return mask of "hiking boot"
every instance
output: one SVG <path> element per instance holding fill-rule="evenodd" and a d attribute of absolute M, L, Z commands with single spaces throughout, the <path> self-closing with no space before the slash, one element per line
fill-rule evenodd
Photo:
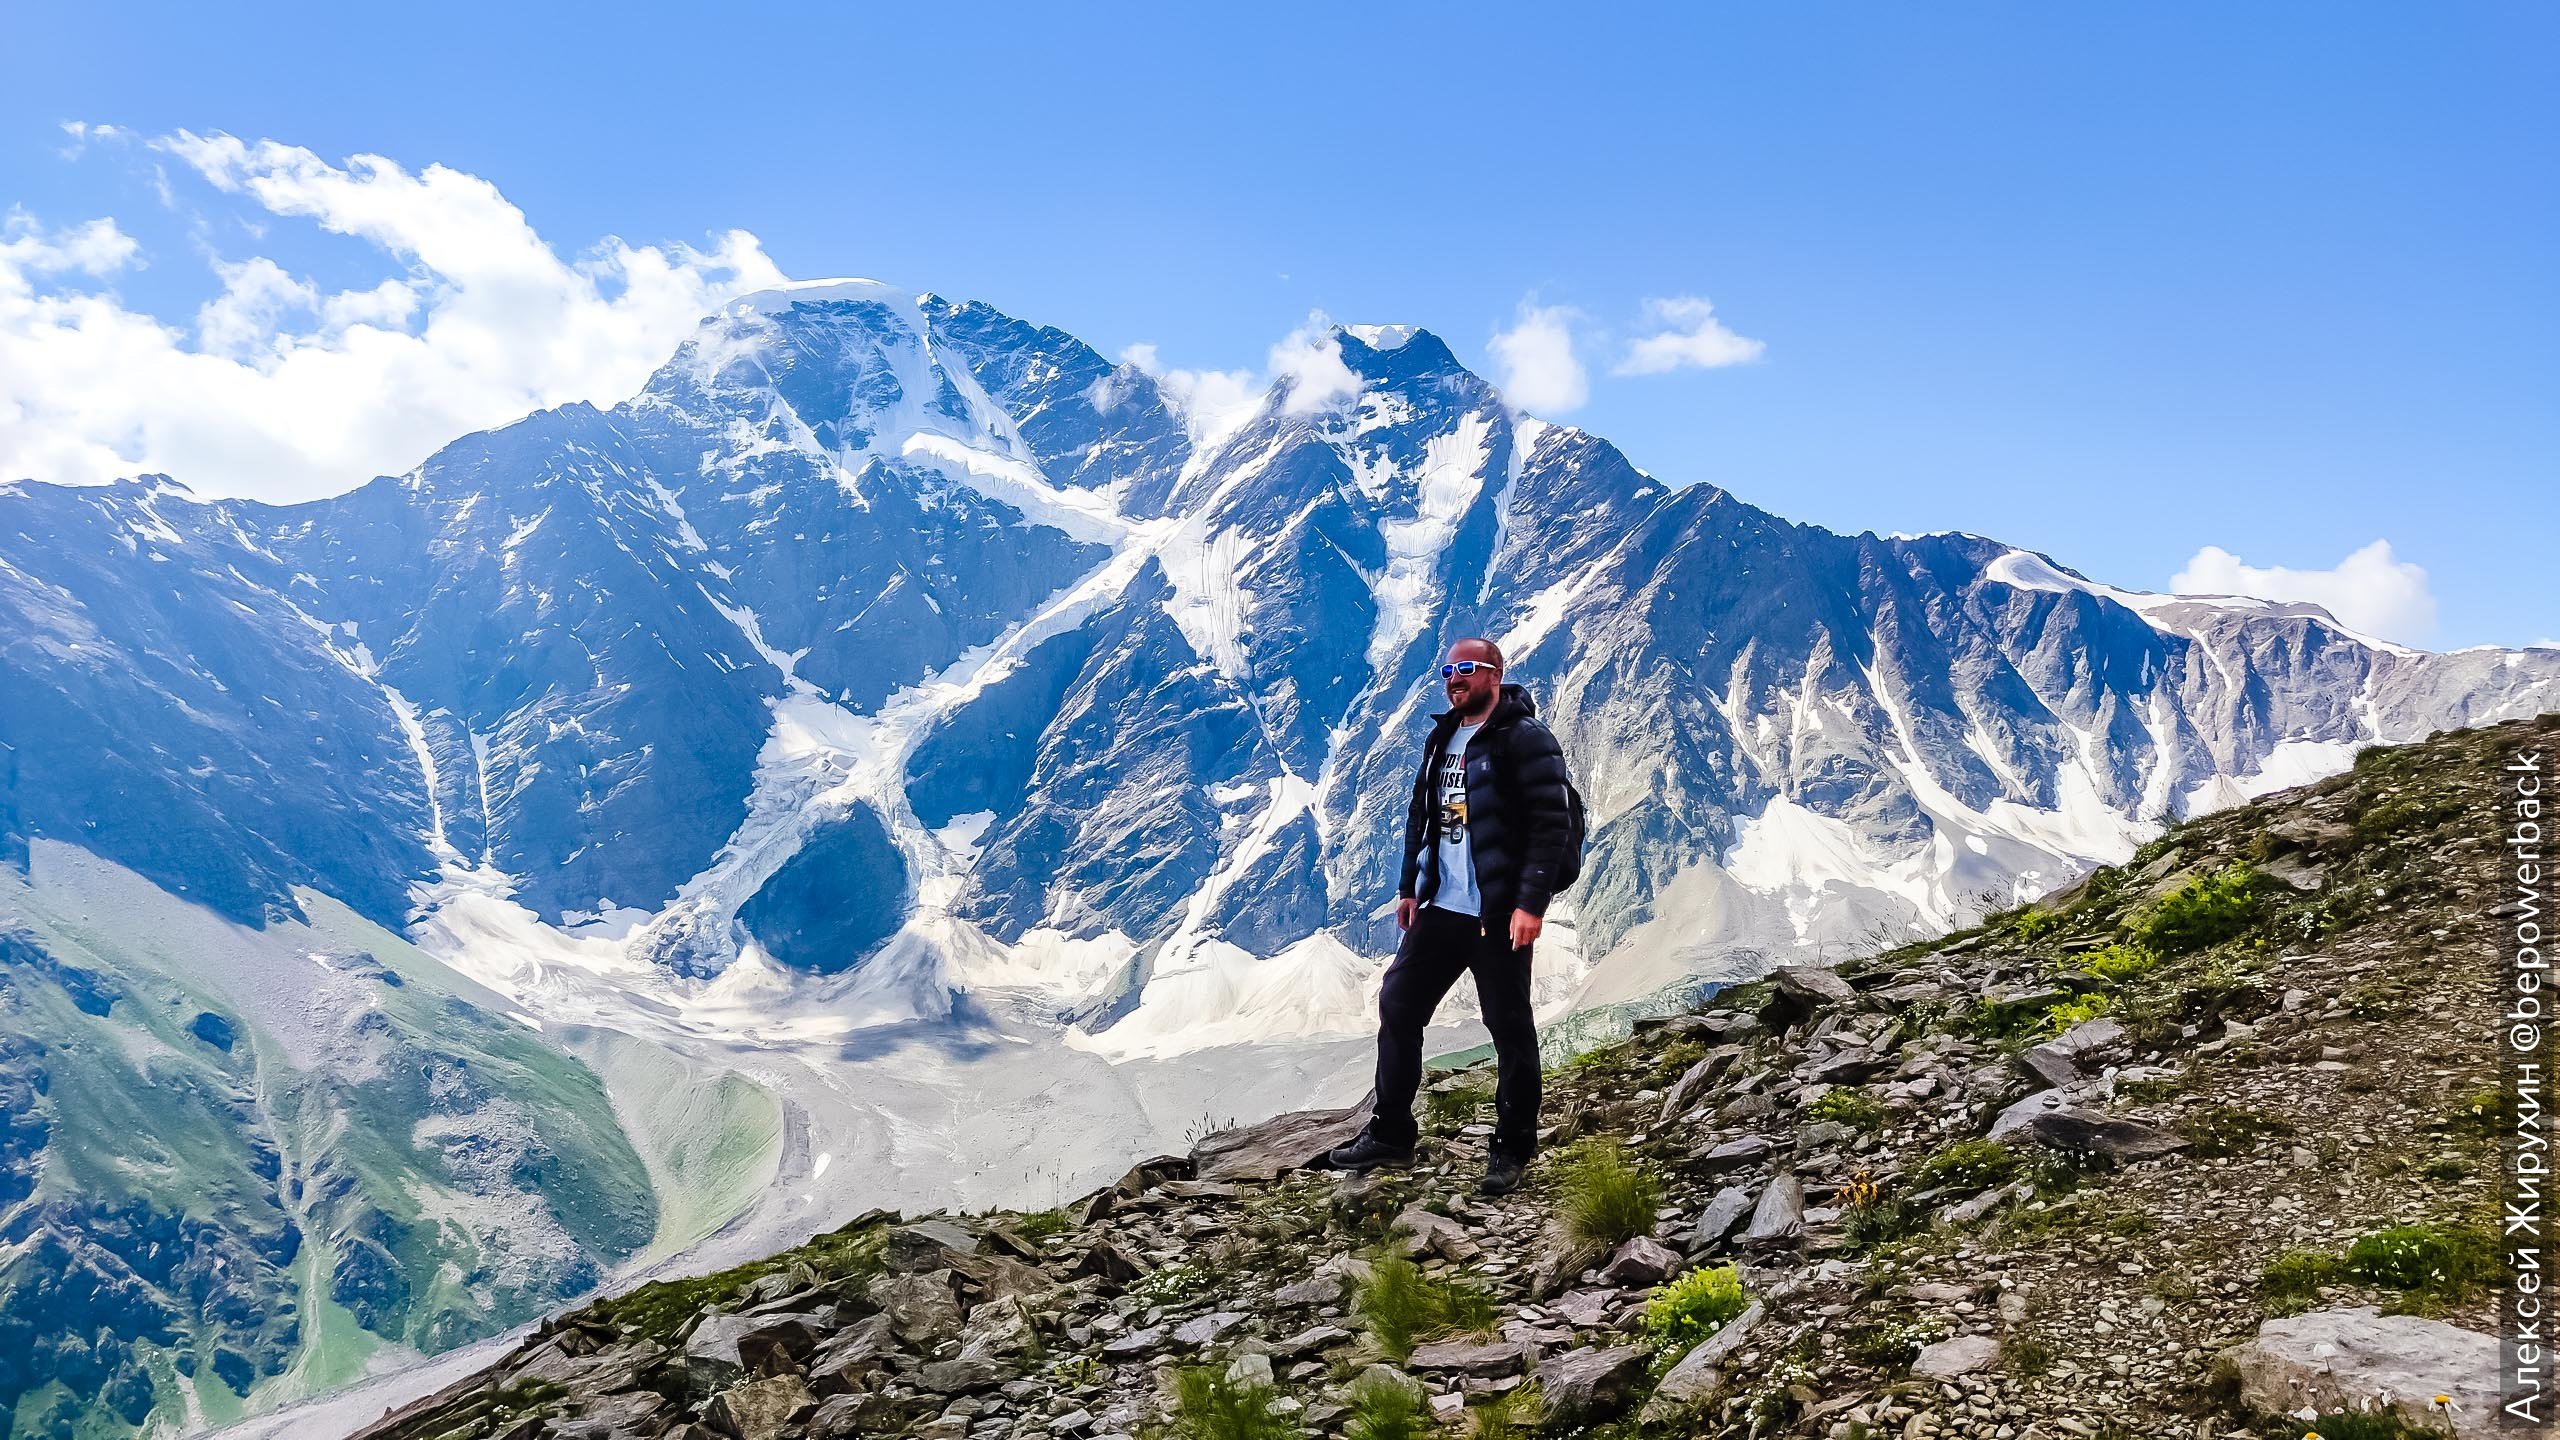
<path fill-rule="evenodd" d="M 1396 1145 L 1381 1141 L 1365 1129 L 1350 1141 L 1333 1148 L 1327 1155 L 1329 1166 L 1339 1170 L 1359 1172 L 1381 1167 L 1407 1167 L 1415 1161 L 1415 1151 L 1412 1144 Z"/>
<path fill-rule="evenodd" d="M 1479 1194 L 1489 1197 L 1497 1197 L 1514 1191 L 1522 1184 L 1525 1177 L 1526 1163 L 1524 1159 L 1497 1151 L 1489 1157 L 1485 1174 L 1479 1186 Z"/>

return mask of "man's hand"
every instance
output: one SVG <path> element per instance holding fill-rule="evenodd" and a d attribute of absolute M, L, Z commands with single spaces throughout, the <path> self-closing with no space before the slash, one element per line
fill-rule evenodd
<path fill-rule="evenodd" d="M 1397 906 L 1397 920 L 1400 930 L 1410 930 L 1412 926 L 1419 902 L 1413 897 L 1400 897 Z"/>
<path fill-rule="evenodd" d="M 1536 940 L 1543 928 L 1542 917 L 1523 910 L 1515 910 L 1510 922 L 1509 932 L 1511 948 L 1516 949 L 1526 947 Z"/>

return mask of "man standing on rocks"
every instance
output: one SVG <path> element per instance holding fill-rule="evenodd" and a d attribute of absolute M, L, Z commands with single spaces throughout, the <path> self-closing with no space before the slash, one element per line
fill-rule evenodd
<path fill-rule="evenodd" d="M 1403 940 L 1382 984 L 1374 1115 L 1360 1135 L 1329 1153 L 1330 1164 L 1349 1171 L 1412 1163 L 1419 1132 L 1411 1110 L 1422 1073 L 1424 1026 L 1461 973 L 1471 973 L 1498 1059 L 1497 1124 L 1482 1190 L 1492 1196 L 1517 1188 L 1535 1144 L 1541 1084 L 1538 1044 L 1531 1007 L 1531 958 L 1550 898 L 1579 866 L 1574 801 L 1560 747 L 1521 686 L 1501 682 L 1503 659 L 1495 643 L 1470 637 L 1453 644 L 1441 672 L 1451 708 L 1435 716 L 1409 805 L 1397 910 Z"/>

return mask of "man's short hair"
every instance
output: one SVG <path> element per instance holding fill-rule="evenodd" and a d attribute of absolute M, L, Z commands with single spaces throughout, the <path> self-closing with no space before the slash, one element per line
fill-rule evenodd
<path fill-rule="evenodd" d="M 1492 666 L 1497 669 L 1505 668 L 1502 653 L 1498 644 L 1490 639 L 1479 636 L 1463 637 L 1452 644 L 1452 651 L 1462 645 L 1480 645 L 1489 655 Z"/>

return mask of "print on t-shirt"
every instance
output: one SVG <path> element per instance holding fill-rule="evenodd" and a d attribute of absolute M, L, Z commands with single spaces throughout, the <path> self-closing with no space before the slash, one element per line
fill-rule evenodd
<path fill-rule="evenodd" d="M 1437 770 L 1436 824 L 1439 846 L 1437 857 L 1439 880 L 1431 904 L 1453 912 L 1473 916 L 1480 912 L 1481 898 L 1476 885 L 1469 828 L 1470 821 L 1466 781 L 1466 749 L 1480 725 L 1460 726 L 1450 739 Z"/>
<path fill-rule="evenodd" d="M 1467 798 L 1464 754 L 1454 751 L 1443 756 L 1439 777 L 1439 808 L 1438 823 L 1443 843 L 1462 847 L 1467 841 Z"/>

